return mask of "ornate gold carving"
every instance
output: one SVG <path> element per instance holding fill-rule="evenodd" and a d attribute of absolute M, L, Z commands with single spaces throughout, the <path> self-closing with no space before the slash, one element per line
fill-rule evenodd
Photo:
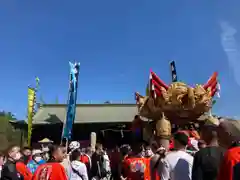
<path fill-rule="evenodd" d="M 156 131 L 157 131 L 156 135 L 161 138 L 166 138 L 166 139 L 170 138 L 171 134 L 171 124 L 169 120 L 167 120 L 163 115 L 161 119 L 156 121 Z"/>

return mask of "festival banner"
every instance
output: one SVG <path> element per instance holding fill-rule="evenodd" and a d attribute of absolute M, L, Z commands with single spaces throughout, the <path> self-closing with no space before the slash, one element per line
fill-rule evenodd
<path fill-rule="evenodd" d="M 28 115 L 27 114 L 28 118 L 27 116 L 28 120 L 28 143 L 29 147 L 31 146 L 31 142 L 32 130 L 32 121 L 34 113 L 35 107 L 35 106 L 36 90 L 34 88 L 30 88 L 29 86 L 28 91 L 28 113 L 27 111 Z"/>
<path fill-rule="evenodd" d="M 170 63 L 171 73 L 172 78 L 172 82 L 177 82 L 178 81 L 176 68 L 175 61 L 171 61 Z"/>
<path fill-rule="evenodd" d="M 79 73 L 80 63 L 76 63 L 74 64 L 70 62 L 69 61 L 70 69 L 70 76 L 69 89 L 67 107 L 66 120 L 63 127 L 62 137 L 62 141 L 64 139 L 68 141 L 71 140 L 72 132 L 72 127 L 74 123 L 76 111 L 77 92 L 78 84 L 78 79 Z"/>

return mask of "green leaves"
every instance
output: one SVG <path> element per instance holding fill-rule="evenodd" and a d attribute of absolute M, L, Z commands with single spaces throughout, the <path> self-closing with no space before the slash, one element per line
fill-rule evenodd
<path fill-rule="evenodd" d="M 14 120 L 17 121 L 17 120 L 14 114 L 10 112 L 2 111 L 0 113 L 0 141 L 1 143 L 0 150 L 4 150 L 8 148 L 9 146 L 14 144 L 19 145 L 20 145 L 21 137 L 21 131 L 20 129 L 16 130 L 15 129 L 10 122 Z"/>

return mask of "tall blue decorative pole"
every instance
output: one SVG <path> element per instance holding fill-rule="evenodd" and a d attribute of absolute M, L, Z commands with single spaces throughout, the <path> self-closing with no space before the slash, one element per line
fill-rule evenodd
<path fill-rule="evenodd" d="M 72 128 L 74 123 L 76 111 L 77 92 L 78 84 L 78 79 L 79 73 L 80 63 L 76 63 L 74 64 L 70 62 L 69 61 L 70 69 L 70 77 L 69 88 L 69 92 L 67 106 L 66 120 L 63 127 L 62 138 L 62 140 L 65 139 L 68 144 L 69 140 L 71 140 L 72 136 Z"/>

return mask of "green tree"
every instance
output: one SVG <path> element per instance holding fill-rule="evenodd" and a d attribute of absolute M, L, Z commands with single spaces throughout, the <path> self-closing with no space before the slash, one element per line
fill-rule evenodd
<path fill-rule="evenodd" d="M 0 150 L 4 150 L 4 149 L 8 148 L 9 145 L 14 144 L 19 144 L 20 140 L 20 134 L 21 134 L 20 130 L 15 130 L 11 124 L 10 121 L 17 120 L 13 113 L 9 112 L 1 111 L 0 114 L 0 141 L 1 143 Z"/>
<path fill-rule="evenodd" d="M 0 132 L 4 132 L 6 129 L 9 123 L 9 121 L 17 120 L 14 114 L 10 112 L 1 111 L 0 114 Z"/>

